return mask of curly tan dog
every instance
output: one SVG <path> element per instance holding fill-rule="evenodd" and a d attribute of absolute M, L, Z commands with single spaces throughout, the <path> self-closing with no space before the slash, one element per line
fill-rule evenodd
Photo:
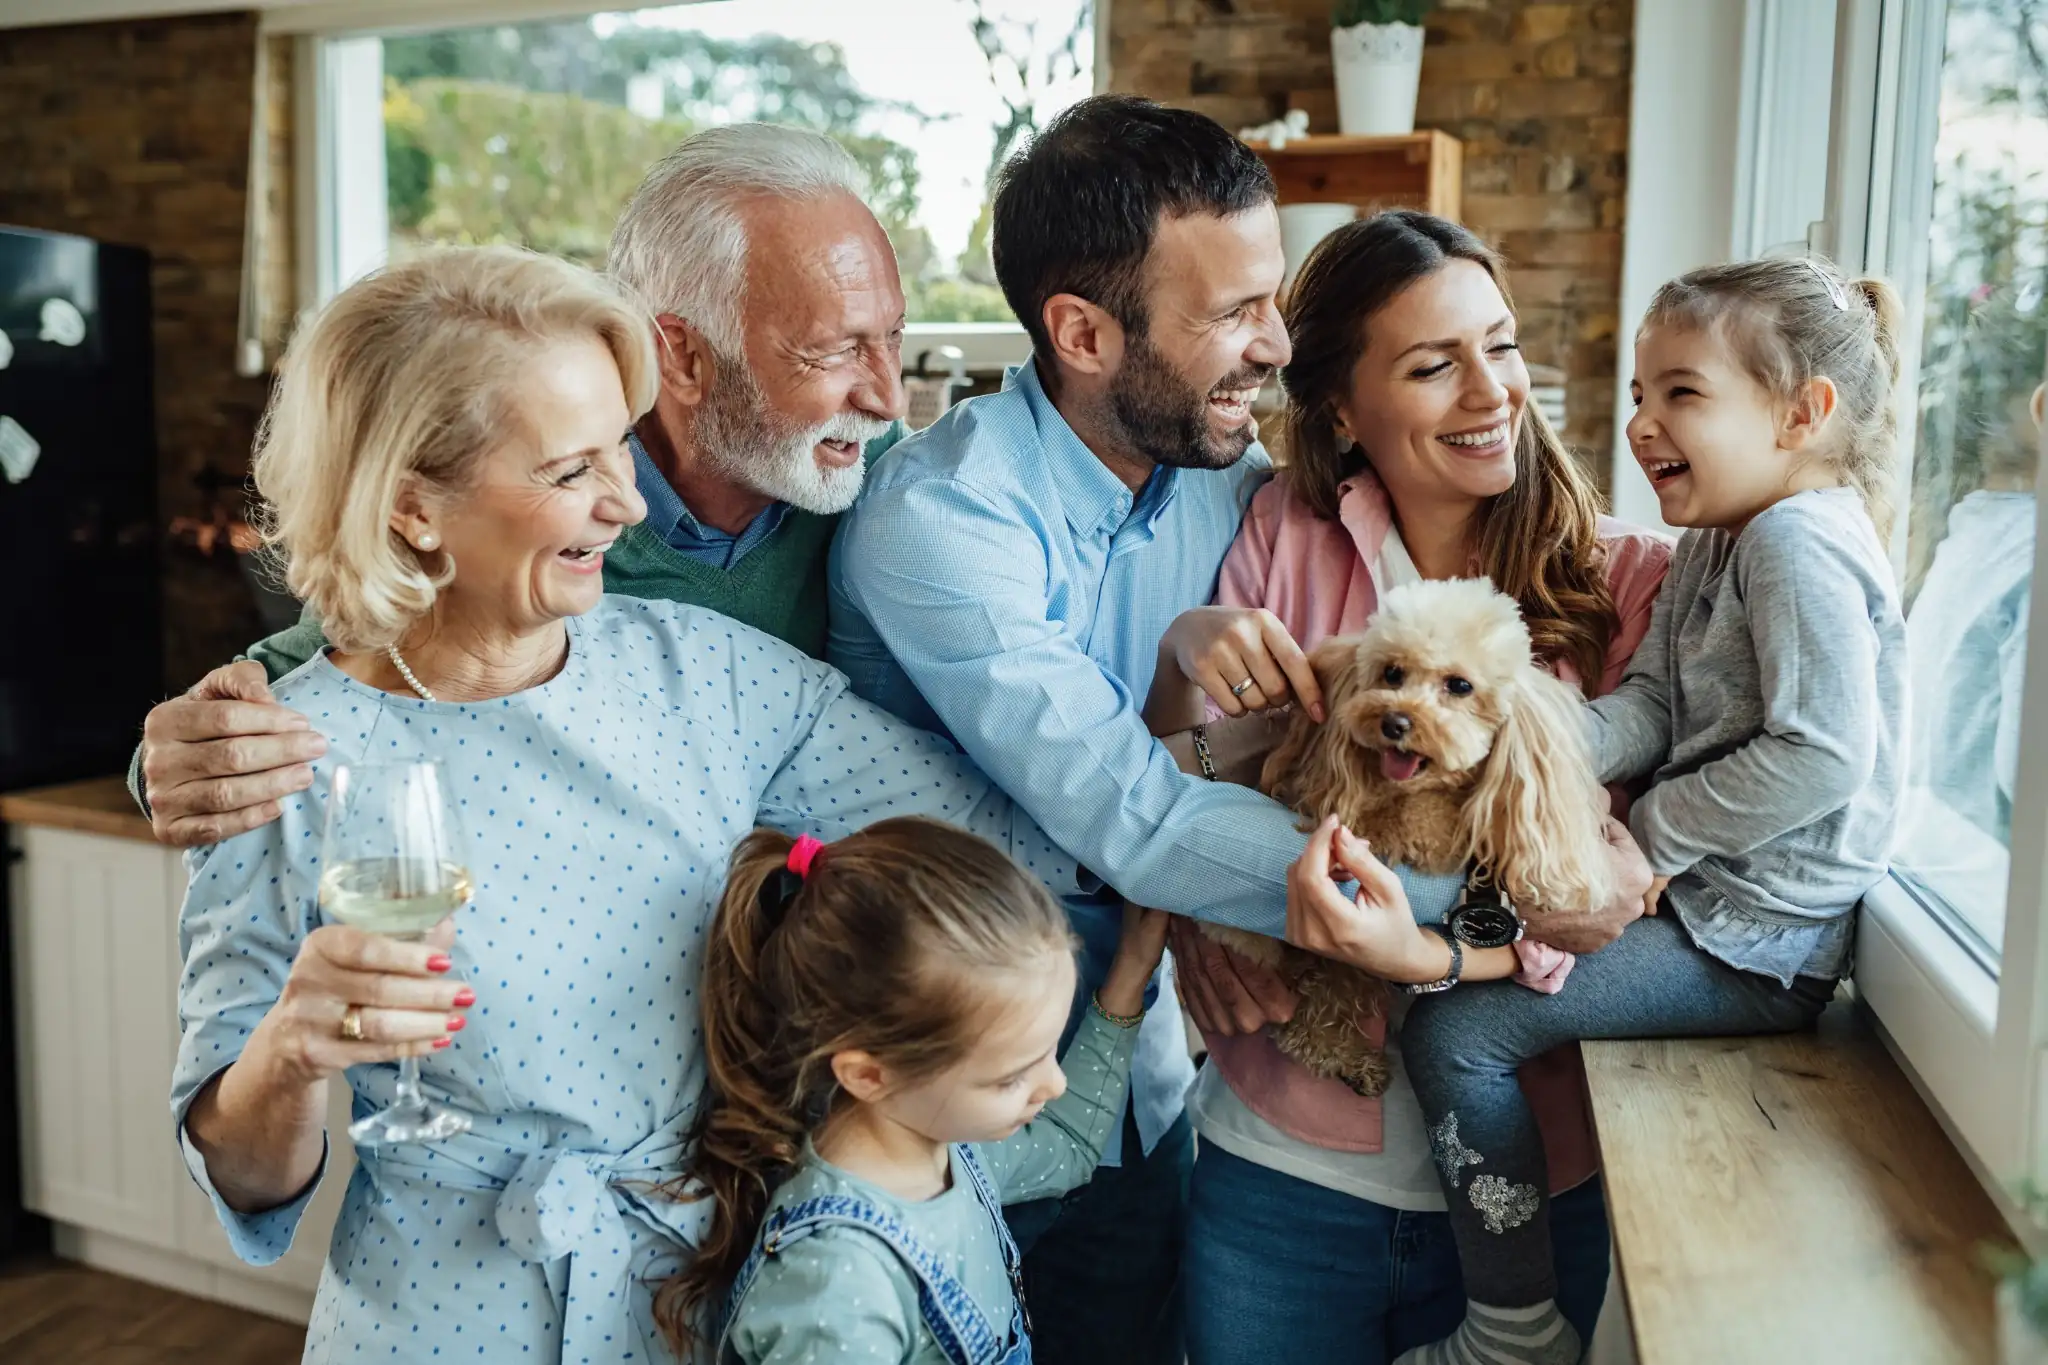
<path fill-rule="evenodd" d="M 1462 872 L 1471 862 L 1488 869 L 1527 920 L 1548 909 L 1586 911 L 1611 899 L 1611 869 L 1601 825 L 1608 806 L 1584 744 L 1580 694 L 1536 665 L 1517 605 L 1482 579 L 1416 583 L 1390 591 L 1364 634 L 1327 640 L 1309 655 L 1329 707 L 1327 723 L 1299 713 L 1264 767 L 1260 788 L 1303 815 L 1305 829 L 1332 813 L 1386 860 L 1432 874 Z M 1363 1096 L 1381 1094 L 1388 1080 L 1388 1062 L 1362 1026 L 1385 1007 L 1383 983 L 1350 966 L 1317 957 L 1261 935 L 1204 923 L 1202 931 L 1247 957 L 1285 973 L 1300 1001 L 1292 1020 L 1271 1030 L 1281 1050 L 1318 1074 L 1341 1079 Z"/>

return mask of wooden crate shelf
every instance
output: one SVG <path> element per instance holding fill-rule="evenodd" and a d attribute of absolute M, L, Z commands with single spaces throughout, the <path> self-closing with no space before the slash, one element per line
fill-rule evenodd
<path fill-rule="evenodd" d="M 1372 137 L 1316 135 L 1290 140 L 1278 151 L 1262 143 L 1250 144 L 1270 169 L 1278 185 L 1279 203 L 1335 202 L 1357 204 L 1362 214 L 1398 207 L 1421 209 L 1452 220 L 1460 219 L 1462 207 L 1462 143 L 1438 130 L 1425 130 L 1402 136 Z"/>

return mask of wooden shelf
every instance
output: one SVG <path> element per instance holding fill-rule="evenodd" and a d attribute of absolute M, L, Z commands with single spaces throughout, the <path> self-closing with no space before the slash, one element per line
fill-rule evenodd
<path fill-rule="evenodd" d="M 1278 151 L 1260 142 L 1250 144 L 1273 173 L 1279 189 L 1279 203 L 1333 202 L 1357 204 L 1363 214 L 1399 207 L 1420 209 L 1457 221 L 1462 211 L 1462 142 L 1438 130 L 1425 130 L 1406 135 L 1387 137 L 1316 135 L 1290 140 Z"/>

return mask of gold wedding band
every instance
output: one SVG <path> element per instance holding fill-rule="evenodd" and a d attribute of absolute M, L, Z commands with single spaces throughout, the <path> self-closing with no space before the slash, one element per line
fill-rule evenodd
<path fill-rule="evenodd" d="M 354 1042 L 364 1041 L 361 1006 L 351 1004 L 345 1011 L 341 1021 L 340 1031 L 343 1039 Z"/>

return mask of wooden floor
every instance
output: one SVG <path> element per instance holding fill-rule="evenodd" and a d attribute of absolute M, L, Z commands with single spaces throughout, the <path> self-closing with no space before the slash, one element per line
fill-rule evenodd
<path fill-rule="evenodd" d="M 42 1256 L 0 1265 L 0 1360 L 9 1365 L 231 1365 L 290 1365 L 300 1359 L 304 1330 L 276 1320 Z"/>

